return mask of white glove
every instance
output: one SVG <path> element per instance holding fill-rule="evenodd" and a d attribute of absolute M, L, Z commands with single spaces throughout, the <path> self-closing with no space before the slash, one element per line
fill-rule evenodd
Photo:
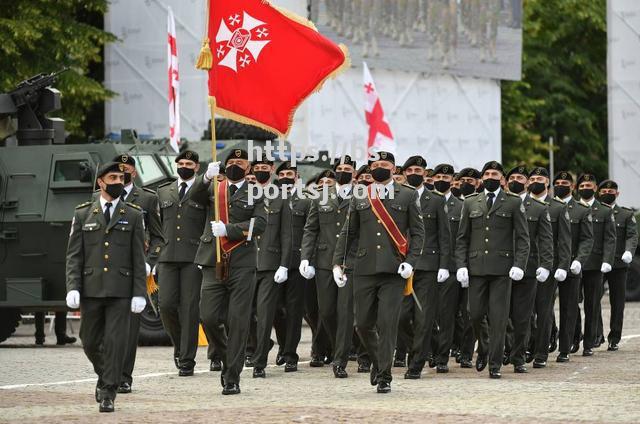
<path fill-rule="evenodd" d="M 468 269 L 465 267 L 457 269 L 456 279 L 460 282 L 462 288 L 468 288 L 469 286 L 469 278 Z"/>
<path fill-rule="evenodd" d="M 343 269 L 339 266 L 334 266 L 333 271 L 333 275 L 334 281 L 339 288 L 341 288 L 345 286 L 347 282 L 347 277 L 342 270 Z"/>
<path fill-rule="evenodd" d="M 513 266 L 510 270 L 509 273 L 509 277 L 514 281 L 521 281 L 524 276 L 524 271 L 521 269 L 517 267 Z"/>
<path fill-rule="evenodd" d="M 147 263 L 145 263 L 146 275 L 147 276 L 149 276 L 151 274 L 152 270 L 151 266 Z"/>
<path fill-rule="evenodd" d="M 151 274 L 157 275 L 157 265 L 154 265 L 154 266 L 151 272 L 153 273 Z"/>
<path fill-rule="evenodd" d="M 575 275 L 579 274 L 581 271 L 582 266 L 580 262 L 576 260 L 574 260 L 571 264 L 570 269 L 571 273 L 572 273 Z"/>
<path fill-rule="evenodd" d="M 601 266 L 601 272 L 604 273 L 608 273 L 612 270 L 612 266 L 609 264 L 605 262 L 603 262 Z"/>
<path fill-rule="evenodd" d="M 437 281 L 438 283 L 442 283 L 446 281 L 449 278 L 450 274 L 448 270 L 446 269 L 439 269 L 438 272 L 437 277 Z"/>
<path fill-rule="evenodd" d="M 404 262 L 400 264 L 400 265 L 397 272 L 402 278 L 407 279 L 410 277 L 413 271 L 413 267 L 409 264 L 405 262 Z"/>
<path fill-rule="evenodd" d="M 80 294 L 78 290 L 72 290 L 67 293 L 66 299 L 66 303 L 68 307 L 72 309 L 76 309 L 79 308 L 80 302 Z"/>
<path fill-rule="evenodd" d="M 307 270 L 309 265 L 309 261 L 307 260 L 302 260 L 300 263 L 299 267 L 299 271 L 302 276 L 306 279 L 308 279 L 307 276 Z"/>
<path fill-rule="evenodd" d="M 220 172 L 220 163 L 219 161 L 217 162 L 213 162 L 209 163 L 207 170 L 205 174 L 206 179 L 210 181 L 217 177 L 219 177 L 218 176 Z"/>
<path fill-rule="evenodd" d="M 628 264 L 632 262 L 633 256 L 633 254 L 629 251 L 625 251 L 622 256 L 621 259 L 624 263 Z"/>
<path fill-rule="evenodd" d="M 538 282 L 545 282 L 548 278 L 550 274 L 550 271 L 542 267 L 539 267 L 536 271 L 536 278 Z"/>
<path fill-rule="evenodd" d="M 567 271 L 566 271 L 562 269 L 557 269 L 554 275 L 555 280 L 556 280 L 559 282 L 564 282 L 567 277 Z"/>
<path fill-rule="evenodd" d="M 225 237 L 227 234 L 226 228 L 225 224 L 220 221 L 211 221 L 211 226 L 213 235 L 216 237 Z"/>
<path fill-rule="evenodd" d="M 278 284 L 284 283 L 288 278 L 288 269 L 285 267 L 280 266 L 277 270 L 274 276 L 274 281 Z"/>
<path fill-rule="evenodd" d="M 146 300 L 144 297 L 140 296 L 136 296 L 131 299 L 131 311 L 136 314 L 137 314 L 141 313 L 144 309 L 146 305 Z"/>
<path fill-rule="evenodd" d="M 307 268 L 307 275 L 305 278 L 310 280 L 314 278 L 316 273 L 315 271 L 315 267 L 314 267 L 310 265 Z"/>

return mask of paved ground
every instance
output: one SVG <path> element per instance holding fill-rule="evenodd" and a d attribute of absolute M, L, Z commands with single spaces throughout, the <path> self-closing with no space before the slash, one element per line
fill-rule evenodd
<path fill-rule="evenodd" d="M 38 423 L 113 422 L 228 422 L 379 422 L 383 420 L 388 422 L 495 423 L 517 422 L 534 423 L 600 422 L 631 423 L 640 421 L 640 304 L 627 305 L 624 338 L 619 352 L 611 353 L 600 347 L 592 358 L 573 356 L 568 364 L 551 363 L 547 369 L 530 371 L 529 375 L 514 375 L 509 367 L 505 367 L 502 381 L 489 380 L 486 371 L 480 374 L 473 370 L 463 370 L 454 365 L 448 375 L 437 375 L 430 369 L 417 381 L 402 380 L 403 369 L 394 369 L 393 393 L 379 396 L 368 382 L 368 375 L 357 374 L 353 363 L 349 365 L 350 378 L 343 380 L 334 379 L 329 368 L 311 369 L 306 362 L 300 365 L 299 372 L 285 375 L 280 367 L 268 367 L 266 380 L 253 380 L 249 370 L 243 373 L 241 396 L 223 397 L 220 392 L 219 374 L 207 372 L 206 349 L 199 350 L 195 377 L 179 378 L 171 360 L 171 349 L 164 347 L 145 347 L 139 349 L 133 393 L 116 398 L 116 414 L 98 414 L 92 393 L 96 378 L 79 345 L 64 347 L 35 347 L 32 343 L 33 325 L 22 325 L 16 336 L 0 346 L 0 422 Z M 308 361 L 309 333 L 306 329 L 301 347 L 302 361 Z M 607 304 L 603 310 L 606 319 L 610 311 Z M 52 335 L 46 343 L 56 342 Z"/>

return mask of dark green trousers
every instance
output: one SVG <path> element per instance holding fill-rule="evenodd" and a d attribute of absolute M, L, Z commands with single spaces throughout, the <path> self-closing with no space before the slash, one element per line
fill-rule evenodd
<path fill-rule="evenodd" d="M 606 274 L 604 278 L 608 281 L 609 289 L 609 296 L 611 308 L 610 331 L 607 338 L 610 343 L 619 343 L 621 339 L 621 335 L 623 326 L 625 303 L 627 277 L 629 268 L 617 268 Z M 598 325 L 602 327 L 602 320 L 601 318 Z M 599 333 L 603 334 L 603 329 L 601 328 Z"/>
<path fill-rule="evenodd" d="M 271 345 L 271 334 L 276 312 L 279 295 L 280 285 L 274 281 L 274 277 L 275 271 L 271 270 L 265 271 L 258 271 L 256 275 L 256 292 L 255 296 L 256 302 L 256 343 L 252 358 L 255 368 L 265 368 L 267 364 L 268 356 Z"/>
<path fill-rule="evenodd" d="M 578 307 L 580 292 L 581 280 L 581 276 L 570 273 L 567 277 L 565 281 L 558 283 L 559 293 L 560 314 L 558 338 L 559 342 L 559 352 L 564 353 L 569 353 L 574 340 L 574 335 L 579 311 Z"/>
<path fill-rule="evenodd" d="M 414 275 L 413 288 L 422 308 L 421 310 L 414 300 L 413 309 L 413 316 L 411 320 L 413 328 L 413 338 L 410 345 L 411 349 L 410 355 L 412 359 L 408 367 L 413 370 L 423 370 L 426 361 L 428 353 L 431 352 L 432 330 L 435 321 L 438 305 L 438 300 L 437 273 L 430 271 L 416 271 Z M 406 296 L 406 299 L 410 297 L 413 299 L 413 296 Z"/>
<path fill-rule="evenodd" d="M 454 334 L 461 293 L 461 287 L 456 278 L 455 272 L 451 272 L 450 277 L 438 286 L 439 292 L 438 321 L 440 332 L 436 362 L 439 365 L 445 365 L 448 363 L 451 349 L 454 341 Z M 461 328 L 471 328 L 465 306 L 465 313 L 461 317 L 462 324 Z M 458 347 L 462 349 L 462 341 Z M 473 349 L 471 346 L 470 352 L 472 355 Z"/>
<path fill-rule="evenodd" d="M 133 380 L 132 375 L 134 369 L 138 343 L 140 324 L 140 314 L 131 313 L 130 322 L 129 334 L 123 367 L 123 371 L 121 383 L 125 382 L 131 384 Z"/>
<path fill-rule="evenodd" d="M 595 347 L 597 337 L 599 321 L 601 314 L 601 301 L 603 290 L 603 274 L 598 270 L 592 270 L 590 271 L 583 271 L 583 276 L 582 280 L 584 293 L 584 312 L 585 316 L 584 325 L 584 340 L 583 345 L 585 349 Z"/>
<path fill-rule="evenodd" d="M 519 281 L 512 281 L 510 316 L 513 330 L 512 337 L 512 342 L 510 352 L 510 362 L 514 365 L 524 365 L 526 361 L 526 352 L 528 347 L 531 328 L 531 317 L 534 311 L 537 286 L 538 282 L 535 278 L 526 277 Z"/>
<path fill-rule="evenodd" d="M 552 327 L 552 320 L 556 288 L 558 283 L 551 275 L 546 281 L 537 285 L 535 304 L 535 313 L 534 358 L 540 361 L 547 361 L 549 352 L 549 345 Z"/>

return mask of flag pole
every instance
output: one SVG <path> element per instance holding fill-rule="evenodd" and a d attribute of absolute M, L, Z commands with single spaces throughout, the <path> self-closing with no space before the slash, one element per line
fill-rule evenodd
<path fill-rule="evenodd" d="M 212 162 L 217 162 L 216 130 L 215 125 L 216 98 L 211 96 L 210 101 L 211 123 L 211 140 L 212 158 Z M 213 180 L 214 209 L 214 221 L 219 221 L 219 217 L 218 186 L 218 179 L 216 176 Z M 221 265 L 220 241 L 219 237 L 215 237 L 216 243 L 216 267 Z"/>

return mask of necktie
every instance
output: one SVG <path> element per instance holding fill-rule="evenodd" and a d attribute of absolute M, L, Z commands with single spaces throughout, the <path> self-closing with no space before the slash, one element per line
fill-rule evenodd
<path fill-rule="evenodd" d="M 104 217 L 107 224 L 109 224 L 111 215 L 110 214 L 110 208 L 112 207 L 112 203 L 108 202 L 105 205 Z"/>
<path fill-rule="evenodd" d="M 229 188 L 230 192 L 230 197 L 232 197 L 236 192 L 238 188 L 235 184 L 231 184 Z"/>
<path fill-rule="evenodd" d="M 179 197 L 181 201 L 184 197 L 186 192 L 187 184 L 186 182 L 182 182 L 180 186 Z"/>
<path fill-rule="evenodd" d="M 495 193 L 491 192 L 490 192 L 488 193 L 487 194 L 487 204 L 488 210 L 491 210 L 492 206 L 494 202 Z"/>
<path fill-rule="evenodd" d="M 121 195 L 120 198 L 123 202 L 127 201 L 125 199 L 127 195 L 127 194 L 126 190 L 123 190 Z"/>

